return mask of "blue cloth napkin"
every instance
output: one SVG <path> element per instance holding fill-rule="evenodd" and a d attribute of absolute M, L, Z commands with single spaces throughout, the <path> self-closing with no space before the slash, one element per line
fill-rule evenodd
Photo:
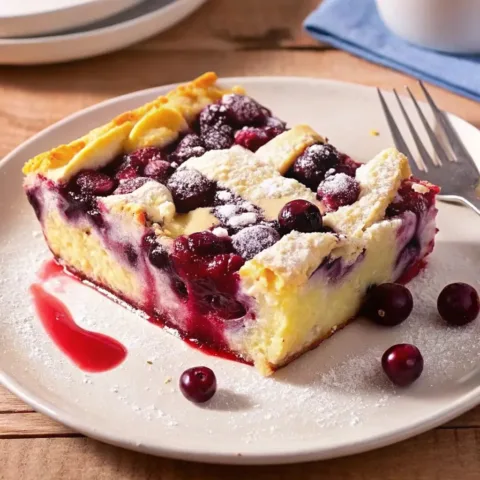
<path fill-rule="evenodd" d="M 480 55 L 455 55 L 436 52 L 414 46 L 391 33 L 383 23 L 378 14 L 374 0 L 324 0 L 319 7 L 305 20 L 304 27 L 315 38 L 368 60 L 396 69 L 445 88 L 469 98 L 480 101 Z"/>

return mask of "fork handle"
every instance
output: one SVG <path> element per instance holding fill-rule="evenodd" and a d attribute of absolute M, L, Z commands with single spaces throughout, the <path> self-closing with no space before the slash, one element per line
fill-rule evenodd
<path fill-rule="evenodd" d="M 480 215 L 480 200 L 474 192 L 467 193 L 463 196 L 455 195 L 439 195 L 439 199 L 449 202 L 456 203 L 460 203 L 473 209 L 476 213 Z"/>
<path fill-rule="evenodd" d="M 470 206 L 476 213 L 480 215 L 480 198 L 477 196 L 475 191 L 474 191 L 464 197 L 466 198 L 465 199 L 464 203 L 468 206 Z"/>

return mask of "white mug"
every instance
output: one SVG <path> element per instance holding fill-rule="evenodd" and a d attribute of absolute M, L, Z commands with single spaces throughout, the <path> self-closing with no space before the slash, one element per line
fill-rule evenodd
<path fill-rule="evenodd" d="M 412 43 L 425 47 L 446 52 L 459 53 L 480 53 L 480 0 L 376 0 L 379 13 L 384 22 L 394 33 Z"/>

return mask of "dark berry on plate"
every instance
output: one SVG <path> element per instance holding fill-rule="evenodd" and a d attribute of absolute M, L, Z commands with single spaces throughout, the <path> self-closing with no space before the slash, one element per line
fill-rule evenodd
<path fill-rule="evenodd" d="M 275 127 L 265 127 L 261 128 L 255 127 L 245 127 L 242 129 L 237 131 L 235 135 L 235 143 L 244 147 L 254 152 L 266 143 L 284 131 L 282 129 Z"/>
<path fill-rule="evenodd" d="M 173 170 L 168 162 L 163 160 L 153 160 L 147 164 L 144 170 L 144 176 L 152 178 L 161 183 L 165 184 Z"/>
<path fill-rule="evenodd" d="M 318 232 L 322 230 L 322 217 L 320 211 L 317 206 L 305 200 L 294 200 L 287 203 L 281 210 L 279 214 L 278 221 L 281 229 L 284 234 L 288 233 L 294 230 L 303 233 Z"/>
<path fill-rule="evenodd" d="M 224 105 L 218 104 L 212 104 L 205 107 L 201 112 L 199 116 L 200 131 L 203 135 L 207 131 L 214 129 L 218 129 L 224 126 L 229 126 L 229 120 L 228 109 Z"/>
<path fill-rule="evenodd" d="M 186 370 L 181 375 L 179 383 L 179 387 L 183 395 L 190 401 L 194 403 L 204 403 L 212 398 L 216 391 L 217 384 L 215 374 L 210 368 L 202 366 L 197 367 L 193 367 Z"/>
<path fill-rule="evenodd" d="M 366 301 L 362 313 L 368 318 L 378 324 L 386 326 L 393 326 L 401 323 L 408 318 L 413 308 L 413 298 L 409 290 L 403 285 L 392 283 L 386 283 L 374 286 L 368 291 Z"/>
<path fill-rule="evenodd" d="M 423 370 L 424 362 L 422 355 L 418 348 L 410 344 L 397 344 L 387 349 L 383 355 L 381 360 L 383 369 L 386 374 L 395 385 L 402 386 L 407 386 L 411 384 L 420 377 Z"/>
<path fill-rule="evenodd" d="M 208 179 L 199 172 L 192 169 L 177 170 L 169 179 L 167 185 L 172 194 L 176 208 L 179 213 L 186 213 L 200 207 L 207 207 L 213 203 L 215 192 L 215 184 Z"/>
<path fill-rule="evenodd" d="M 325 177 L 327 171 L 337 166 L 339 159 L 339 153 L 331 144 L 315 144 L 308 147 L 294 162 L 291 173 L 294 178 L 308 187 L 315 191 L 320 183 Z"/>
<path fill-rule="evenodd" d="M 229 117 L 231 122 L 238 128 L 245 126 L 259 126 L 264 125 L 267 119 L 268 111 L 251 98 L 247 96 L 234 94 L 228 94 L 223 96 L 221 104 L 227 107 Z"/>
<path fill-rule="evenodd" d="M 92 170 L 87 170 L 78 174 L 75 181 L 78 186 L 83 193 L 98 196 L 103 196 L 111 194 L 114 190 L 117 182 L 105 174 Z"/>
<path fill-rule="evenodd" d="M 120 181 L 118 186 L 113 193 L 117 195 L 118 194 L 127 194 L 131 193 L 139 188 L 149 181 L 150 181 L 150 178 L 144 177 L 137 177 Z"/>
<path fill-rule="evenodd" d="M 317 191 L 317 198 L 322 201 L 326 211 L 332 212 L 338 210 L 340 207 L 353 204 L 358 198 L 360 194 L 360 186 L 356 179 L 347 175 L 344 173 L 337 173 L 326 177 L 319 185 Z"/>
<path fill-rule="evenodd" d="M 193 157 L 198 157 L 204 154 L 206 151 L 205 147 L 201 139 L 198 135 L 191 133 L 193 134 L 187 134 L 178 144 L 174 152 L 170 154 L 170 160 L 177 163 L 179 165 L 183 163 L 189 159 Z"/>
<path fill-rule="evenodd" d="M 227 125 L 223 125 L 222 127 L 216 128 L 211 128 L 202 133 L 202 140 L 207 150 L 213 150 L 226 149 L 230 148 L 233 143 L 233 129 Z"/>
<path fill-rule="evenodd" d="M 447 285 L 440 294 L 437 301 L 437 308 L 442 318 L 451 325 L 461 326 L 471 322 L 477 318 L 480 310 L 480 300 L 477 292 L 471 285 L 459 282 Z"/>
<path fill-rule="evenodd" d="M 265 249 L 268 248 L 280 240 L 280 235 L 275 229 L 267 225 L 255 225 L 253 226 L 247 227 L 241 230 L 232 237 L 233 246 L 238 253 L 247 261 Z"/>

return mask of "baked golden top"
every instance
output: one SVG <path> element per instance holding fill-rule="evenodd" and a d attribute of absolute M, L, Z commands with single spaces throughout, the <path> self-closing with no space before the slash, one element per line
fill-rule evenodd
<path fill-rule="evenodd" d="M 161 147 L 175 140 L 181 132 L 187 129 L 189 124 L 205 106 L 220 99 L 225 93 L 242 92 L 239 87 L 224 91 L 216 85 L 217 75 L 212 72 L 208 72 L 189 83 L 178 87 L 172 91 L 136 109 L 121 114 L 108 123 L 93 130 L 84 136 L 65 145 L 61 145 L 38 155 L 27 162 L 23 168 L 24 175 L 41 174 L 57 181 L 66 181 L 80 170 L 90 168 L 100 168 L 122 152 L 129 152 L 145 146 L 154 146 Z"/>

